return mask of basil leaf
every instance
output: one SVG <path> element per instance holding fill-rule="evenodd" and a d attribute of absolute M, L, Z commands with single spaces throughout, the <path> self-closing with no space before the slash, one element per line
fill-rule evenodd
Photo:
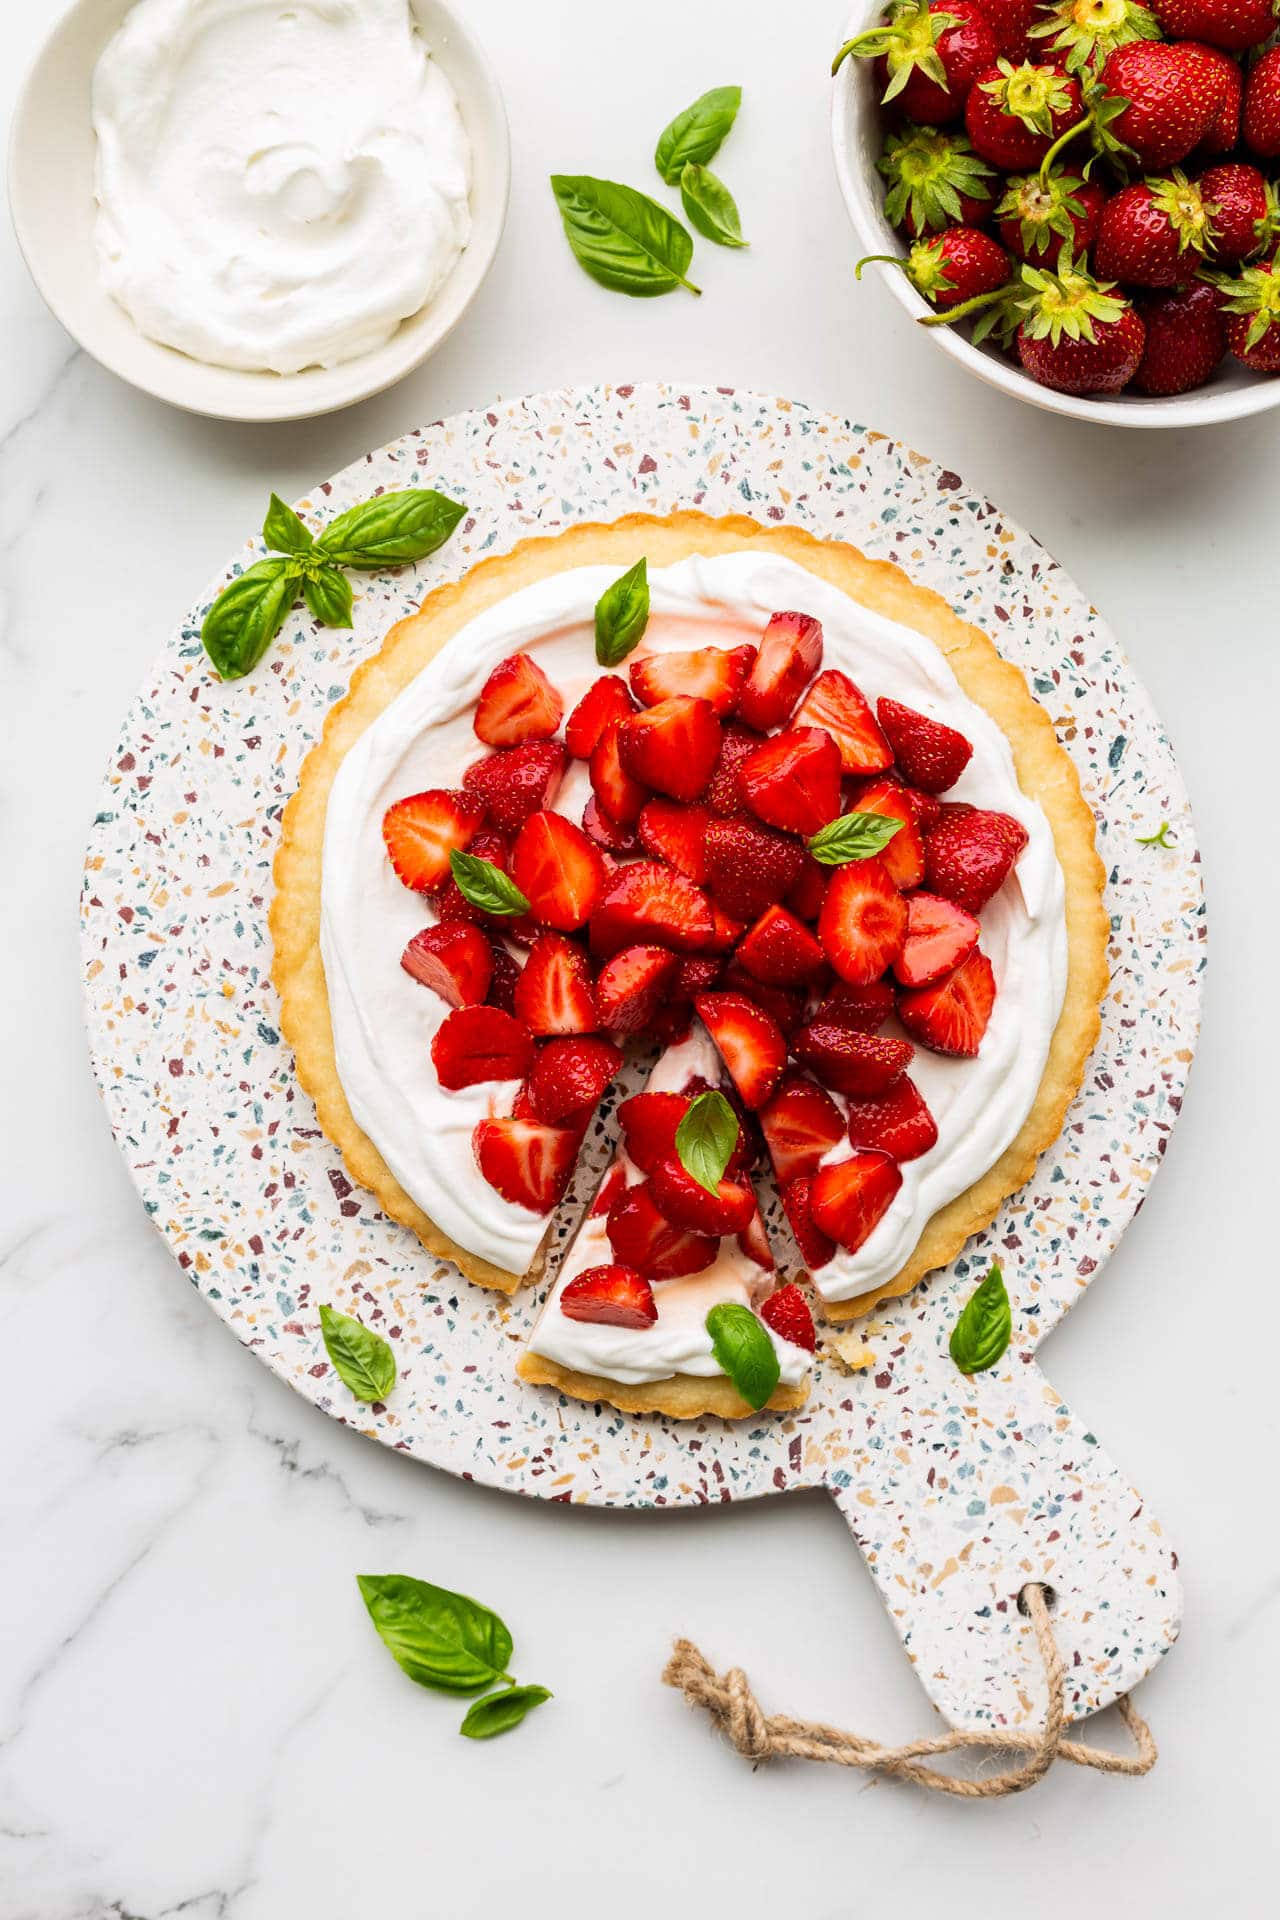
<path fill-rule="evenodd" d="M 385 1339 L 358 1320 L 322 1303 L 319 1310 L 323 1342 L 331 1363 L 342 1382 L 358 1400 L 365 1402 L 384 1402 L 396 1385 L 397 1368 L 391 1347 Z"/>
<path fill-rule="evenodd" d="M 220 677 L 226 680 L 241 677 L 252 670 L 280 630 L 297 595 L 298 575 L 297 562 L 283 558 L 270 558 L 256 562 L 223 590 L 209 609 L 201 629 L 201 642 Z"/>
<path fill-rule="evenodd" d="M 551 175 L 551 182 L 569 245 L 582 268 L 602 286 L 637 297 L 654 297 L 683 286 L 696 295 L 702 291 L 685 277 L 693 252 L 693 240 L 685 227 L 651 198 L 626 185 L 585 176 Z"/>
<path fill-rule="evenodd" d="M 534 1708 L 553 1696 L 547 1688 L 536 1685 L 520 1685 L 484 1696 L 469 1707 L 459 1731 L 469 1738 L 488 1739 L 517 1726 Z"/>
<path fill-rule="evenodd" d="M 807 842 L 809 853 L 821 864 L 835 866 L 863 860 L 878 854 L 901 828 L 903 822 L 889 816 L 854 811 L 833 820 L 813 834 Z"/>
<path fill-rule="evenodd" d="M 460 891 L 470 904 L 486 912 L 509 917 L 530 912 L 530 902 L 511 879 L 495 864 L 481 857 L 455 849 L 449 854 L 452 873 Z"/>
<path fill-rule="evenodd" d="M 650 592 L 647 577 L 647 557 L 643 557 L 608 587 L 597 603 L 595 610 L 595 650 L 598 664 L 608 667 L 617 666 L 638 644 L 647 626 L 650 609 Z"/>
<path fill-rule="evenodd" d="M 971 1374 L 989 1369 L 996 1364 L 1010 1344 L 1012 1329 L 1010 1304 L 1000 1266 L 994 1263 L 988 1275 L 967 1301 L 952 1331 L 949 1348 L 952 1359 L 962 1373 Z"/>
<path fill-rule="evenodd" d="M 763 1409 L 779 1382 L 780 1366 L 775 1348 L 762 1322 L 746 1306 L 733 1302 L 723 1302 L 711 1308 L 704 1323 L 712 1338 L 714 1357 L 744 1400 L 755 1410 Z"/>
<path fill-rule="evenodd" d="M 738 85 L 711 89 L 674 118 L 660 136 L 654 155 L 655 166 L 668 187 L 679 183 L 685 165 L 709 162 L 714 157 L 733 125 L 741 103 L 742 91 Z"/>
<path fill-rule="evenodd" d="M 680 177 L 681 197 L 685 213 L 696 230 L 718 244 L 732 248 L 742 248 L 748 244 L 742 237 L 739 212 L 733 197 L 726 186 L 704 166 L 691 162 L 685 166 Z"/>
<path fill-rule="evenodd" d="M 713 1089 L 697 1094 L 680 1121 L 675 1134 L 676 1153 L 682 1166 L 698 1184 L 714 1195 L 737 1144 L 740 1130 L 736 1114 L 723 1092 Z"/>
<path fill-rule="evenodd" d="M 474 1600 L 408 1576 L 394 1574 L 381 1576 L 356 1576 L 360 1591 L 377 1632 L 401 1668 L 418 1684 L 446 1691 L 476 1692 L 506 1678 L 505 1670 L 512 1653 L 512 1638 L 500 1618 Z"/>
<path fill-rule="evenodd" d="M 314 536 L 291 508 L 272 492 L 262 532 L 265 544 L 273 550 L 289 554 L 305 553 L 313 544 Z"/>
<path fill-rule="evenodd" d="M 315 573 L 304 576 L 303 591 L 307 606 L 317 621 L 326 627 L 349 628 L 353 625 L 353 598 L 350 583 L 336 564 L 322 565 Z"/>
<path fill-rule="evenodd" d="M 418 561 L 433 552 L 449 538 L 467 512 L 466 506 L 428 488 L 387 493 L 352 507 L 332 521 L 315 544 L 326 557 L 342 565 L 364 570 L 374 570 Z"/>

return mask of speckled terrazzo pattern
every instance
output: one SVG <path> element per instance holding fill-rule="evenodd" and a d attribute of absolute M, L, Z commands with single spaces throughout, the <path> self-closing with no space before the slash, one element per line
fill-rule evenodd
<path fill-rule="evenodd" d="M 197 633 L 217 580 L 169 642 L 125 722 L 89 841 L 82 910 L 87 1006 L 94 1062 L 112 1126 L 149 1213 L 189 1278 L 248 1346 L 324 1411 L 399 1449 L 468 1478 L 553 1501 L 685 1506 L 828 1484 L 846 1513 L 931 1698 L 954 1724 L 1019 1723 L 1042 1710 L 1014 1594 L 1033 1575 L 1055 1586 L 1075 1716 L 1102 1706 L 1148 1670 L 1177 1632 L 1176 1562 L 1140 1499 L 1040 1374 L 1033 1349 L 1088 1284 L 1141 1204 L 1176 1118 L 1196 1036 L 1205 926 L 1193 829 L 1172 754 L 1143 690 L 1079 591 L 1033 541 L 946 472 L 877 435 L 794 404 L 746 394 L 652 386 L 543 395 L 428 426 L 365 458 L 300 504 L 316 522 L 381 488 L 436 484 L 471 508 L 454 541 L 417 570 L 356 578 L 356 637 L 317 629 L 300 610 L 252 678 L 222 687 L 207 672 Z M 753 1427 L 629 1418 L 517 1385 L 511 1365 L 537 1305 L 531 1294 L 509 1302 L 473 1288 L 371 1209 L 320 1132 L 277 1032 L 266 913 L 280 813 L 327 709 L 392 622 L 485 553 L 577 521 L 684 506 L 789 521 L 897 561 L 986 630 L 1027 673 L 1075 758 L 1097 816 L 1110 880 L 1114 977 L 1099 1048 L 1061 1140 L 1030 1185 L 951 1267 L 873 1326 L 874 1368 L 859 1377 L 820 1363 L 809 1408 Z M 945 1344 L 959 1303 L 998 1250 L 1014 1296 L 1015 1343 L 998 1372 L 968 1383 L 951 1366 Z M 393 1341 L 402 1377 L 387 1407 L 358 1408 L 331 1374 L 317 1328 L 322 1299 L 359 1314 Z M 1136 846 L 1164 818 L 1174 823 L 1175 851 Z"/>

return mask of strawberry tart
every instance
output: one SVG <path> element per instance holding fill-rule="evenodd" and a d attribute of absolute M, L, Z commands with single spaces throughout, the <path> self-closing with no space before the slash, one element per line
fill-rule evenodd
<path fill-rule="evenodd" d="M 1057 1135 L 1097 1034 L 1108 934 L 1092 817 L 1049 717 L 987 638 L 895 567 L 797 530 L 686 513 L 576 528 L 482 563 L 397 626 L 334 709 L 286 813 L 271 918 L 283 1024 L 326 1132 L 387 1213 L 478 1283 L 510 1292 L 541 1273 L 555 1216 L 607 1095 L 629 1059 L 660 1057 L 645 1091 L 622 1102 L 619 1151 L 558 1272 L 519 1369 L 525 1378 L 634 1410 L 733 1414 L 800 1403 L 815 1345 L 806 1293 L 778 1278 L 753 1181 L 774 1182 L 796 1247 L 776 1249 L 833 1320 L 854 1318 L 946 1262 L 1022 1182 Z"/>

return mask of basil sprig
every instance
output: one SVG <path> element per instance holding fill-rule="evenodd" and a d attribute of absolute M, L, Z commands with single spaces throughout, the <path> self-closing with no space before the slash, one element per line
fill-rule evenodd
<path fill-rule="evenodd" d="M 742 92 L 739 86 L 713 88 L 702 95 L 673 119 L 659 137 L 654 156 L 657 171 L 668 186 L 679 184 L 684 169 L 687 164 L 704 164 L 714 158 L 733 125 L 741 103 Z"/>
<path fill-rule="evenodd" d="M 530 902 L 510 877 L 494 863 L 484 858 L 454 848 L 449 855 L 452 875 L 460 891 L 469 904 L 488 913 L 505 916 L 515 916 L 530 912 Z"/>
<path fill-rule="evenodd" d="M 507 1669 L 513 1650 L 512 1634 L 499 1616 L 473 1599 L 404 1574 L 357 1576 L 359 1589 L 376 1631 L 403 1671 L 416 1683 L 432 1689 L 460 1694 L 485 1692 L 485 1697 L 473 1703 L 462 1722 L 461 1731 L 473 1738 L 489 1738 L 516 1725 L 534 1708 L 552 1696 L 544 1687 L 519 1685 Z"/>
<path fill-rule="evenodd" d="M 807 843 L 809 852 L 820 864 L 837 866 L 867 859 L 881 852 L 902 826 L 902 820 L 881 814 L 853 811 L 828 823 L 811 836 Z"/>
<path fill-rule="evenodd" d="M 267 558 L 254 563 L 224 589 L 210 607 L 201 629 L 202 644 L 221 679 L 242 677 L 257 664 L 283 625 L 288 612 L 298 596 L 301 573 L 298 561 L 284 558 Z"/>
<path fill-rule="evenodd" d="M 344 1384 L 358 1400 L 365 1402 L 384 1402 L 396 1385 L 397 1371 L 393 1350 L 385 1339 L 358 1320 L 326 1304 L 320 1304 L 319 1311 L 323 1343 L 335 1371 Z"/>
<path fill-rule="evenodd" d="M 1010 1344 L 1012 1329 L 1011 1308 L 1000 1266 L 994 1263 L 987 1276 L 967 1301 L 951 1333 L 949 1351 L 958 1369 L 967 1376 L 995 1366 Z"/>
<path fill-rule="evenodd" d="M 637 297 L 656 297 L 682 286 L 696 295 L 702 291 L 685 277 L 693 254 L 693 240 L 687 229 L 658 203 L 627 185 L 587 176 L 554 175 L 550 178 L 568 242 L 581 267 L 602 286 Z"/>
<path fill-rule="evenodd" d="M 768 1402 L 780 1379 L 780 1366 L 775 1348 L 762 1322 L 743 1304 L 723 1301 L 710 1309 L 705 1324 L 712 1339 L 714 1357 L 745 1402 L 758 1412 Z"/>
<path fill-rule="evenodd" d="M 738 1118 L 726 1097 L 720 1090 L 712 1089 L 698 1094 L 687 1109 L 676 1128 L 675 1143 L 677 1157 L 687 1173 L 703 1188 L 714 1196 L 737 1144 L 740 1130 Z"/>
<path fill-rule="evenodd" d="M 647 576 L 647 557 L 643 557 L 609 586 L 596 604 L 594 617 L 596 659 L 604 667 L 616 667 L 639 643 L 647 626 L 650 610 L 650 591 Z"/>
<path fill-rule="evenodd" d="M 683 168 L 679 183 L 684 211 L 696 231 L 719 245 L 731 248 L 743 248 L 749 244 L 742 236 L 739 211 L 731 193 L 721 180 L 704 165 L 691 162 Z"/>

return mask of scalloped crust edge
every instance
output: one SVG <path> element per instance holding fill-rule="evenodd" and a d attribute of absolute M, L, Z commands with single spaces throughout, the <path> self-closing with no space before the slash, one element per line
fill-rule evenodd
<path fill-rule="evenodd" d="M 748 1417 L 757 1412 L 795 1410 L 804 1404 L 808 1394 L 808 1380 L 796 1386 L 780 1385 L 761 1409 L 754 1409 L 742 1398 L 727 1377 L 703 1377 L 681 1373 L 653 1382 L 629 1384 L 568 1369 L 541 1355 L 526 1351 L 516 1360 L 516 1373 L 528 1383 L 553 1387 L 561 1393 L 579 1400 L 608 1403 L 629 1414 L 655 1413 L 682 1420 L 709 1415 L 731 1420 Z"/>

